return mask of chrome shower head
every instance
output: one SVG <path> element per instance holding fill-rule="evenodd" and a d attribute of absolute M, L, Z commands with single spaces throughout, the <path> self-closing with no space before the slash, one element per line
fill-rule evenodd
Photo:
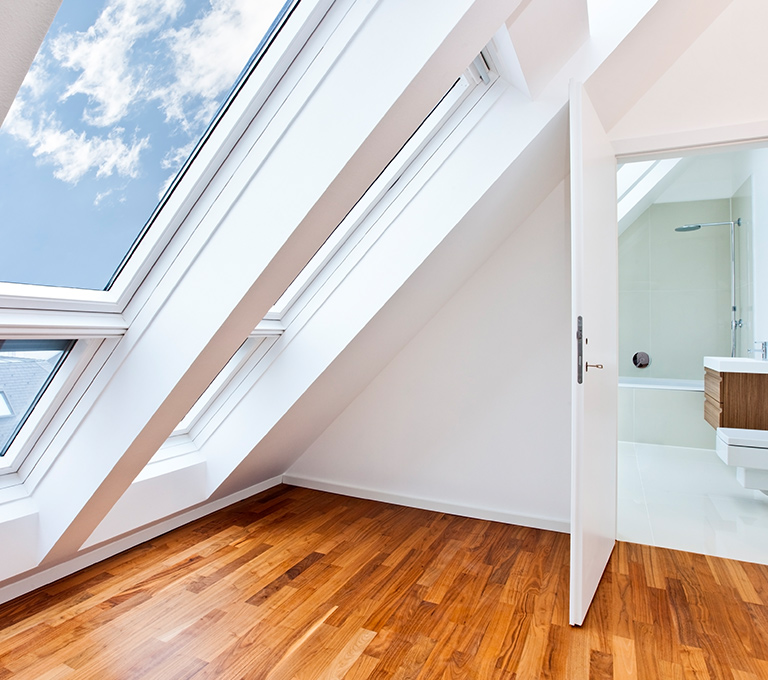
<path fill-rule="evenodd" d="M 675 232 L 686 232 L 698 230 L 703 227 L 718 226 L 731 226 L 732 228 L 735 226 L 741 226 L 741 218 L 739 218 L 732 222 L 716 222 L 692 224 L 683 225 L 675 228 Z"/>

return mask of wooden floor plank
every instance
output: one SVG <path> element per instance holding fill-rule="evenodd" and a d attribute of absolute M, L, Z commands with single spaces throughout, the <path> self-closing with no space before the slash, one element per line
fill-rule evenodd
<path fill-rule="evenodd" d="M 567 535 L 435 513 L 281 485 L 0 607 L 0 678 L 101 680 L 105 678 L 314 680 L 389 680 L 458 678 L 484 680 L 686 680 L 690 678 L 749 680 L 768 677 L 768 567 L 619 542 L 582 628 L 567 626 L 569 541 Z"/>

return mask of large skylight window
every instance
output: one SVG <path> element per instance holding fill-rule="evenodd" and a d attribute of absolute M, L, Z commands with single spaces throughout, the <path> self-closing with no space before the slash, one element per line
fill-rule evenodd
<path fill-rule="evenodd" d="M 42 395 L 69 351 L 74 344 L 72 340 L 49 340 L 0 340 L 0 392 L 3 402 L 0 406 L 0 456 L 4 455 Z"/>
<path fill-rule="evenodd" d="M 0 254 L 0 281 L 91 289 L 107 289 L 159 204 L 252 56 L 261 46 L 291 2 L 283 0 L 100 0 L 96 2 L 65 0 L 0 130 L 0 232 L 3 244 Z"/>

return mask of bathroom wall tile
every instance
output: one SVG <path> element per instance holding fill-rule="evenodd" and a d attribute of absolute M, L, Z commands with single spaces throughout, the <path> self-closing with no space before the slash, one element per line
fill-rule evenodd
<path fill-rule="evenodd" d="M 672 238 L 658 239 L 656 234 L 652 234 L 652 240 L 649 269 L 650 275 L 650 286 L 652 290 L 700 290 L 711 291 L 730 287 L 730 250 L 728 229 L 717 231 L 713 228 L 709 230 L 702 229 L 695 232 L 678 233 L 672 230 Z"/>
<path fill-rule="evenodd" d="M 751 279 L 751 248 L 750 239 L 752 223 L 752 202 L 753 198 L 752 179 L 750 176 L 741 186 L 734 195 L 731 201 L 733 220 L 741 219 L 742 224 L 735 227 L 736 244 L 737 280 L 740 285 L 747 285 Z"/>
<path fill-rule="evenodd" d="M 634 442 L 634 389 L 620 387 L 618 391 L 618 437 L 620 445 L 624 442 Z"/>
<path fill-rule="evenodd" d="M 651 207 L 649 266 L 650 286 L 652 290 L 714 290 L 729 286 L 730 258 L 729 232 L 728 228 L 705 228 L 691 232 L 676 232 L 675 228 L 684 224 L 692 223 L 730 220 L 730 201 L 726 200 L 657 204 Z"/>
<path fill-rule="evenodd" d="M 647 210 L 619 236 L 619 291 L 649 290 L 649 252 L 650 236 L 649 232 L 650 218 L 650 211 Z"/>
<path fill-rule="evenodd" d="M 703 357 L 709 355 L 730 355 L 728 295 L 713 292 L 689 290 L 652 291 L 650 304 L 652 365 L 656 376 L 703 380 Z"/>
<path fill-rule="evenodd" d="M 714 449 L 715 441 L 715 431 L 704 421 L 703 414 L 704 396 L 702 392 L 690 392 L 667 390 L 638 389 L 635 394 L 634 405 L 634 442 Z"/>
<path fill-rule="evenodd" d="M 730 262 L 729 229 L 712 227 L 686 233 L 674 232 L 675 227 L 688 223 L 730 220 L 731 202 L 726 199 L 680 203 L 663 203 L 652 206 L 620 237 L 619 364 L 620 375 L 701 379 L 701 358 L 706 355 L 730 355 Z M 653 361 L 649 368 L 641 370 L 632 365 L 631 359 L 636 351 L 647 351 Z M 740 334 L 752 338 L 751 326 Z M 651 291 L 649 298 L 643 297 L 643 291 Z M 746 350 L 744 337 L 739 344 Z"/>
<path fill-rule="evenodd" d="M 716 267 L 714 278 L 704 290 L 716 289 L 730 292 L 731 286 L 730 230 L 728 226 L 709 228 L 709 240 L 708 245 L 711 249 L 712 253 L 711 257 L 716 261 Z"/>
<path fill-rule="evenodd" d="M 674 232 L 675 228 L 688 224 L 713 222 L 730 220 L 730 212 L 731 208 L 729 199 L 715 199 L 711 200 L 663 203 L 656 203 L 651 208 L 651 215 L 652 231 L 654 239 L 665 238 L 669 241 L 676 240 L 676 235 L 684 232 Z M 697 231 L 687 233 L 694 234 L 707 233 L 705 228 Z"/>
<path fill-rule="evenodd" d="M 741 218 L 742 224 L 736 227 L 736 268 L 738 284 L 737 293 L 738 314 L 742 321 L 742 326 L 737 333 L 738 356 L 745 357 L 752 356 L 749 352 L 754 346 L 753 315 L 753 277 L 752 238 L 753 231 L 752 208 L 752 178 L 750 177 L 738 190 L 732 200 L 732 210 L 734 219 Z"/>
<path fill-rule="evenodd" d="M 639 369 L 633 365 L 632 359 L 635 353 L 639 351 L 651 352 L 651 324 L 650 309 L 651 293 L 647 291 L 619 291 L 619 376 L 653 376 L 652 366 L 647 369 Z"/>
<path fill-rule="evenodd" d="M 731 298 L 729 290 L 721 290 L 716 293 L 714 297 L 717 307 L 717 312 L 714 324 L 709 330 L 713 335 L 712 337 L 715 341 L 714 348 L 725 347 L 726 355 L 730 356 L 731 338 L 731 334 L 730 330 L 731 322 Z"/>

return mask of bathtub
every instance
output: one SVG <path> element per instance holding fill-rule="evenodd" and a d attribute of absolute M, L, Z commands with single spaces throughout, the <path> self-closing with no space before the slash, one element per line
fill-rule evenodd
<path fill-rule="evenodd" d="M 619 388 L 673 390 L 700 392 L 704 393 L 704 380 L 685 380 L 679 379 L 643 377 L 638 376 L 634 377 L 619 377 Z"/>
<path fill-rule="evenodd" d="M 704 381 L 639 377 L 620 377 L 618 395 L 619 417 L 618 437 L 620 441 L 709 449 L 715 450 L 716 433 L 703 418 L 704 398 Z"/>

